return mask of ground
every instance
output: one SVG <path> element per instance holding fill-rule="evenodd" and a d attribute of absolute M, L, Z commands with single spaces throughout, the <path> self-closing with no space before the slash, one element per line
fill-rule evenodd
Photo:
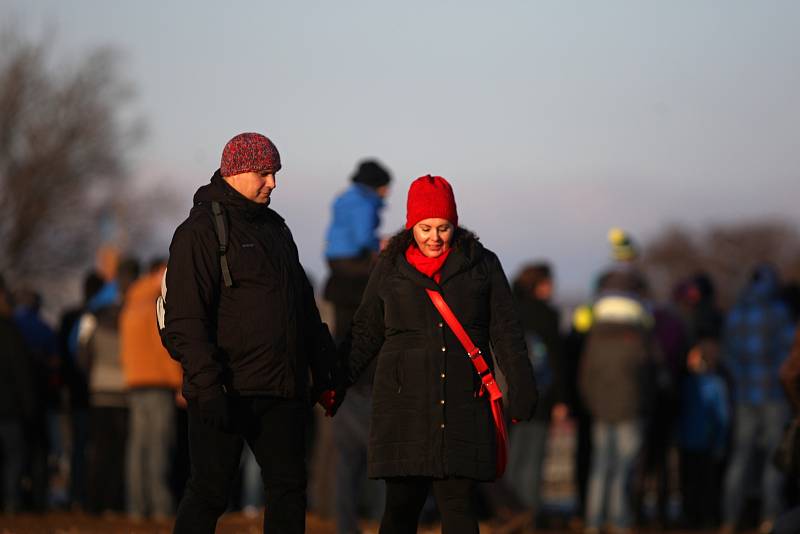
<path fill-rule="evenodd" d="M 78 513 L 68 513 L 64 512 L 41 515 L 24 514 L 12 517 L 0 516 L 0 534 L 171 534 L 172 521 L 158 523 L 147 521 L 134 522 L 119 516 L 96 517 Z M 239 513 L 231 513 L 221 517 L 217 530 L 217 534 L 261 534 L 261 517 L 251 518 Z M 567 534 L 575 532 L 568 530 L 517 530 L 511 531 L 492 525 L 486 524 L 481 526 L 481 534 Z M 335 534 L 335 528 L 332 521 L 309 516 L 307 524 L 307 534 Z M 437 534 L 441 531 L 437 524 L 419 528 L 419 534 Z M 364 525 L 364 534 L 377 534 L 377 524 Z M 639 534 L 657 534 L 658 530 L 643 530 Z M 716 534 L 713 532 L 693 531 L 692 534 Z M 687 534 L 680 531 L 669 530 L 669 534 Z"/>

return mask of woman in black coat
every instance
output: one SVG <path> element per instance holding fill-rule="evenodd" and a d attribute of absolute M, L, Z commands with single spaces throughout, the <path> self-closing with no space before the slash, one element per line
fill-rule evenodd
<path fill-rule="evenodd" d="M 431 487 L 442 515 L 442 529 L 445 534 L 466 534 L 479 531 L 472 500 L 477 481 L 492 481 L 496 475 L 496 446 L 493 420 L 487 396 L 481 394 L 481 382 L 465 350 L 434 306 L 425 289 L 439 291 L 476 345 L 481 348 L 490 367 L 492 353 L 510 384 L 506 393 L 509 417 L 518 421 L 532 418 L 537 403 L 537 392 L 521 326 L 516 316 L 508 283 L 496 255 L 481 245 L 473 234 L 459 226 L 452 188 L 442 177 L 423 176 L 412 183 L 409 191 L 406 229 L 395 236 L 380 257 L 354 319 L 346 382 L 351 384 L 375 357 L 377 361 L 373 389 L 373 403 L 368 452 L 368 475 L 387 480 L 387 500 L 380 534 L 415 533 L 419 514 Z"/>

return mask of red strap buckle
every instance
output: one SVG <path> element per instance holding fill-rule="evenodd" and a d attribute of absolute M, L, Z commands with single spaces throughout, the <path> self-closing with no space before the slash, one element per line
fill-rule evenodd
<path fill-rule="evenodd" d="M 483 387 L 489 394 L 491 401 L 502 399 L 502 393 L 493 378 L 493 375 L 489 374 L 482 377 Z"/>

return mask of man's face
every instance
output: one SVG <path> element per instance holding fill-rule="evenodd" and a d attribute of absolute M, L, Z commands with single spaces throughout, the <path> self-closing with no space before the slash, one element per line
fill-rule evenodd
<path fill-rule="evenodd" d="M 534 289 L 534 294 L 537 299 L 543 301 L 548 301 L 551 299 L 553 292 L 553 283 L 551 279 L 544 279 L 537 284 Z"/>
<path fill-rule="evenodd" d="M 235 175 L 224 178 L 234 189 L 245 197 L 254 202 L 261 204 L 268 205 L 270 201 L 271 192 L 276 188 L 276 180 L 274 171 L 262 171 L 258 172 L 248 172 Z"/>

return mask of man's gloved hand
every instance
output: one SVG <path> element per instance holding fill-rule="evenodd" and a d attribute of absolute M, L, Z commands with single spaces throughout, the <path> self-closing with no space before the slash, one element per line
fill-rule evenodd
<path fill-rule="evenodd" d="M 198 412 L 203 423 L 219 430 L 226 431 L 230 429 L 231 423 L 231 418 L 228 398 L 222 390 L 218 395 L 206 398 L 198 401 Z"/>

